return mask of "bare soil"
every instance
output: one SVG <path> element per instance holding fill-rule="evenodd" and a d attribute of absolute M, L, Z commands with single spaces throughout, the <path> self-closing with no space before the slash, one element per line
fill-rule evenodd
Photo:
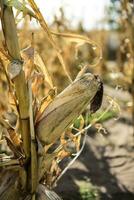
<path fill-rule="evenodd" d="M 134 146 L 133 127 L 133 123 L 131 119 L 131 116 L 122 106 L 120 118 L 116 120 L 114 118 L 104 122 L 103 125 L 107 132 L 107 134 L 103 135 L 95 132 L 98 131 L 93 127 L 89 130 L 87 138 L 85 147 L 82 153 L 78 159 L 61 179 L 58 185 L 55 189 L 63 198 L 65 200 L 72 200 L 81 199 L 79 191 L 79 182 L 91 183 L 98 188 L 100 195 L 100 199 L 105 200 L 111 199 L 116 200 L 130 200 L 134 199 Z M 130 100 L 130 95 L 126 94 L 124 99 L 124 91 L 120 92 L 116 91 L 111 88 L 106 88 L 108 94 L 112 94 L 112 98 L 116 93 L 116 98 L 119 100 Z"/>

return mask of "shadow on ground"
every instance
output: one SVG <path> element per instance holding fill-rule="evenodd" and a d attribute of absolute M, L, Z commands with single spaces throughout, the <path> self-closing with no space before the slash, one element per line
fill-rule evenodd
<path fill-rule="evenodd" d="M 62 196 L 64 200 L 81 200 L 80 194 L 79 182 L 84 181 L 86 183 L 90 182 L 93 185 L 98 188 L 100 195 L 100 199 L 105 200 L 111 199 L 116 200 L 130 200 L 134 199 L 134 157 L 133 153 L 134 147 L 130 141 L 132 140 L 132 128 L 131 123 L 126 123 L 130 120 L 125 119 L 125 124 L 123 119 L 118 120 L 120 121 L 115 121 L 111 120 L 108 122 L 104 123 L 105 128 L 108 128 L 109 132 L 106 136 L 102 136 L 95 133 L 94 130 L 90 130 L 89 134 L 88 134 L 85 147 L 82 153 L 79 158 L 61 179 L 56 190 Z M 124 127 L 120 132 L 119 126 Z M 92 200 L 91 198 L 88 199 Z"/>

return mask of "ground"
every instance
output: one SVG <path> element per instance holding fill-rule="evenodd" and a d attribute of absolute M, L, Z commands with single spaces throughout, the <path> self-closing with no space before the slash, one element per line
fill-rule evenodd
<path fill-rule="evenodd" d="M 133 128 L 133 124 L 131 118 L 131 113 L 127 112 L 123 106 L 123 103 L 130 100 L 131 96 L 123 91 L 117 91 L 109 87 L 105 87 L 105 92 L 115 98 L 120 102 L 121 107 L 121 111 L 120 115 L 118 119 L 110 119 L 102 123 L 105 128 L 107 133 L 107 134 L 96 133 L 96 129 L 92 127 L 89 131 L 88 134 L 85 147 L 82 153 L 78 159 L 61 179 L 57 187 L 56 186 L 56 191 L 62 196 L 64 200 L 74 200 L 79 199 L 92 200 L 96 200 L 100 199 L 105 200 L 109 199 L 118 200 L 129 200 L 134 199 L 134 152 L 133 154 L 134 147 Z M 82 197 L 82 190 L 88 191 L 91 190 L 92 194 Z"/>

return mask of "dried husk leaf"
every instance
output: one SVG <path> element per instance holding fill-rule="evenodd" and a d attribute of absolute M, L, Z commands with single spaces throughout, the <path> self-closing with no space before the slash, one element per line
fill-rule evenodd
<path fill-rule="evenodd" d="M 50 103 L 43 113 L 41 117 L 39 122 L 36 125 L 36 133 L 39 139 L 42 143 L 43 145 L 45 144 L 49 144 L 54 142 L 60 137 L 63 132 L 67 130 L 74 121 L 83 111 L 91 101 L 95 95 L 99 87 L 99 83 L 95 76 L 89 73 L 88 73 L 78 78 L 63 91 L 56 97 L 52 103 Z"/>
<path fill-rule="evenodd" d="M 50 95 L 48 95 L 44 100 L 41 105 L 39 110 L 36 115 L 35 122 L 39 121 L 40 118 L 43 112 L 52 101 L 52 99 Z"/>

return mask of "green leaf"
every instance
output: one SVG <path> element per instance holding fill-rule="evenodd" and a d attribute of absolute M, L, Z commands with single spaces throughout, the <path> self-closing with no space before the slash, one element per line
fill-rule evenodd
<path fill-rule="evenodd" d="M 30 17 L 32 17 L 36 18 L 35 14 L 28 8 L 27 8 L 25 4 L 20 2 L 21 1 L 15 0 L 5 0 L 4 4 L 7 6 L 16 8 L 18 10 L 22 12 L 23 12 L 24 16 L 26 15 L 30 15 Z"/>

